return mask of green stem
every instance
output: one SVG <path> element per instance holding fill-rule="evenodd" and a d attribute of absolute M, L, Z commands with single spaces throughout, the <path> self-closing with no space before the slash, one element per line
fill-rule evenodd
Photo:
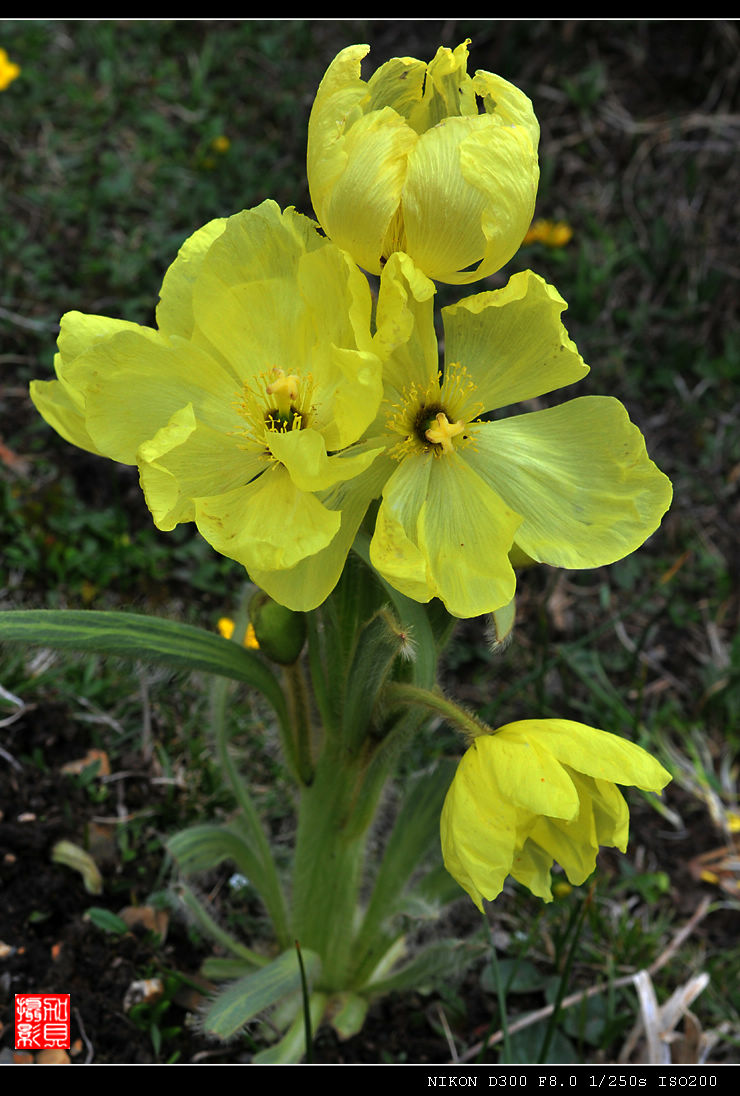
<path fill-rule="evenodd" d="M 314 770 L 313 754 L 313 732 L 311 716 L 311 708 L 306 679 L 301 663 L 297 662 L 285 667 L 285 676 L 290 707 L 292 728 L 294 739 L 294 750 L 295 764 L 300 783 L 306 785 L 312 783 Z"/>
<path fill-rule="evenodd" d="M 347 989 L 346 980 L 351 957 L 351 948 L 368 827 L 359 832 L 352 826 L 354 801 L 360 775 L 355 764 L 349 766 L 336 748 L 327 747 L 317 765 L 313 785 L 302 789 L 296 839 L 293 896 L 293 933 L 302 948 L 314 950 L 321 955 L 323 964 L 320 989 L 327 991 Z"/>

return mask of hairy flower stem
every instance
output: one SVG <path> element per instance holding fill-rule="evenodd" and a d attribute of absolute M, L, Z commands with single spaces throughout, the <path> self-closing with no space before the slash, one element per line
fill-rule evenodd
<path fill-rule="evenodd" d="M 384 694 L 384 701 L 390 706 L 404 707 L 413 705 L 422 707 L 441 716 L 459 731 L 470 741 L 483 734 L 492 734 L 494 730 L 481 720 L 463 709 L 454 702 L 445 697 L 440 690 L 428 690 L 408 683 L 392 682 L 387 685 Z"/>

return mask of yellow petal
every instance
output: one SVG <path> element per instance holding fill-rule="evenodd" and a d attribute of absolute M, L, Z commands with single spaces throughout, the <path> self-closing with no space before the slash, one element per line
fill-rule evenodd
<path fill-rule="evenodd" d="M 156 310 L 157 327 L 166 334 L 176 334 L 188 339 L 192 335 L 194 323 L 192 308 L 192 297 L 193 285 L 200 271 L 203 260 L 212 244 L 223 231 L 227 223 L 227 218 L 216 218 L 191 235 L 181 247 L 175 260 L 166 272 L 160 293 L 160 301 Z"/>
<path fill-rule="evenodd" d="M 446 119 L 422 135 L 408 157 L 408 170 L 402 202 L 406 250 L 430 278 L 460 285 L 479 279 L 500 269 L 519 248 L 533 216 L 539 173 L 536 156 L 525 131 L 503 126 L 488 114 Z"/>
<path fill-rule="evenodd" d="M 275 458 L 284 465 L 296 487 L 301 491 L 320 492 L 333 486 L 341 479 L 349 479 L 365 471 L 380 450 L 361 451 L 354 455 L 350 449 L 341 456 L 328 456 L 322 435 L 313 429 L 284 432 L 273 432 L 268 435 L 268 445 Z"/>
<path fill-rule="evenodd" d="M 58 380 L 51 381 L 31 381 L 29 389 L 32 402 L 45 421 L 67 441 L 84 450 L 101 455 L 87 430 L 83 414 L 69 394 L 65 386 Z"/>
<path fill-rule="evenodd" d="M 531 271 L 513 274 L 505 288 L 476 294 L 442 310 L 445 338 L 445 361 L 463 363 L 475 385 L 474 397 L 486 412 L 554 391 L 581 379 L 589 370 L 560 320 L 560 315 L 567 306 L 557 290 Z"/>
<path fill-rule="evenodd" d="M 371 463 L 366 471 L 351 479 L 344 478 L 328 491 L 321 493 L 321 502 L 327 509 L 340 515 L 340 529 L 326 546 L 303 558 L 290 569 L 276 570 L 263 570 L 253 567 L 250 571 L 251 579 L 275 600 L 295 611 L 309 611 L 322 604 L 333 590 L 341 575 L 346 559 L 371 500 L 380 493 L 383 477 L 379 477 L 375 465 Z"/>
<path fill-rule="evenodd" d="M 641 432 L 630 422 L 622 404 L 612 397 L 582 397 L 559 406 L 490 423 L 476 424 L 469 429 L 475 443 L 465 454 L 474 470 L 524 519 L 516 535 L 517 544 L 533 559 L 556 566 L 575 568 L 595 567 L 612 563 L 637 549 L 658 526 L 672 499 L 671 483 L 648 457 Z"/>
<path fill-rule="evenodd" d="M 545 719 L 522 721 L 506 725 L 502 730 L 510 737 L 519 739 L 525 736 L 535 735 L 540 744 L 562 763 L 577 771 L 598 780 L 639 787 L 645 790 L 659 791 L 670 781 L 670 774 L 646 751 L 634 743 L 617 735 L 570 720 Z"/>
<path fill-rule="evenodd" d="M 348 251 L 359 266 L 373 274 L 380 274 L 385 240 L 391 223 L 400 205 L 409 154 L 418 140 L 417 136 L 401 117 L 389 107 L 361 117 L 343 134 L 337 155 L 341 152 L 343 158 L 342 169 L 323 198 L 317 196 L 316 200 L 321 207 L 320 220 L 328 235 L 336 245 Z M 314 199 L 315 183 L 310 190 Z"/>
<path fill-rule="evenodd" d="M 298 491 L 285 468 L 275 464 L 255 480 L 245 486 L 220 495 L 196 500 L 196 523 L 201 534 L 218 552 L 243 564 L 249 572 L 260 570 L 270 571 L 293 567 L 304 558 L 324 549 L 335 536 L 341 524 L 340 514 L 327 509 L 314 494 Z"/>

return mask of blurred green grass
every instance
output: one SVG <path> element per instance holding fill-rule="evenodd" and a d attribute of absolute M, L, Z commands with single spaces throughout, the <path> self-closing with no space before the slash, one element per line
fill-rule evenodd
<path fill-rule="evenodd" d="M 305 171 L 306 125 L 314 92 L 329 60 L 346 44 L 369 42 L 365 73 L 394 53 L 430 59 L 438 46 L 472 38 L 470 68 L 488 68 L 519 84 L 532 98 L 542 127 L 541 180 L 536 216 L 567 220 L 574 234 L 565 248 L 525 245 L 505 271 L 473 290 L 498 286 L 512 271 L 530 266 L 556 285 L 569 304 L 565 323 L 593 371 L 578 389 L 622 398 L 646 437 L 649 453 L 674 481 L 674 504 L 661 528 L 641 551 L 611 568 L 567 575 L 541 567 L 520 577 L 516 642 L 492 664 L 481 621 L 462 626 L 445 670 L 447 687 L 494 722 L 556 713 L 629 735 L 653 749 L 702 741 L 715 792 L 727 808 L 736 807 L 740 701 L 740 432 L 738 428 L 740 361 L 738 221 L 740 106 L 739 28 L 732 22 L 242 20 L 140 21 L 4 20 L 0 44 L 23 71 L 0 95 L 0 461 L 0 600 L 4 607 L 128 605 L 211 624 L 230 608 L 244 574 L 184 528 L 166 536 L 153 529 L 133 471 L 73 450 L 45 425 L 27 399 L 28 380 L 50 377 L 59 316 L 72 308 L 151 324 L 162 276 L 184 239 L 206 221 L 270 199 L 311 214 Z M 694 761 L 680 788 L 666 794 L 673 821 L 665 821 L 662 845 L 650 811 L 636 812 L 635 839 L 648 869 L 671 873 L 673 913 L 681 914 L 685 864 L 671 849 L 683 836 L 707 849 L 724 839 L 709 815 Z M 44 676 L 33 681 L 15 659 L 4 662 L 3 685 L 44 691 Z M 61 693 L 68 701 L 85 691 L 77 667 Z M 610 946 L 629 958 L 634 944 L 625 929 Z M 458 753 L 456 740 L 442 733 L 436 748 Z M 463 295 L 440 286 L 440 303 Z"/>

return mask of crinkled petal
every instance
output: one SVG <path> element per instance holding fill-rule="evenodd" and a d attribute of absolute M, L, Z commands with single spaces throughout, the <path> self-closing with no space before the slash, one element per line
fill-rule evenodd
<path fill-rule="evenodd" d="M 521 518 L 476 476 L 463 458 L 454 453 L 438 459 L 433 458 L 427 493 L 419 512 L 417 530 L 419 547 L 425 555 L 437 594 L 453 616 L 470 617 L 493 611 L 508 603 L 514 595 L 516 582 L 508 554 Z"/>
<path fill-rule="evenodd" d="M 477 70 L 472 80 L 472 85 L 476 94 L 481 97 L 486 112 L 497 116 L 506 126 L 515 126 L 523 128 L 527 133 L 534 151 L 538 150 L 540 135 L 540 128 L 530 99 L 517 87 L 502 77 L 484 70 Z"/>
<path fill-rule="evenodd" d="M 473 82 L 467 71 L 469 38 L 454 48 L 439 47 L 433 59 L 429 62 L 421 101 L 409 116 L 410 124 L 420 133 L 430 129 L 445 118 L 478 114 L 478 106 L 473 88 Z"/>
<path fill-rule="evenodd" d="M 406 596 L 421 602 L 429 601 L 435 594 L 435 587 L 430 576 L 426 558 L 417 543 L 416 530 L 419 513 L 424 502 L 431 467 L 430 462 L 423 457 L 409 457 L 398 466 L 385 484 L 382 501 L 376 517 L 374 533 L 370 545 L 370 559 L 373 566 L 398 590 Z"/>
<path fill-rule="evenodd" d="M 580 886 L 595 870 L 598 844 L 593 837 L 593 825 L 591 805 L 587 800 L 582 806 L 581 812 L 576 820 L 570 823 L 566 823 L 546 817 L 539 818 L 531 831 L 529 844 L 537 846 L 562 867 L 572 885 Z"/>
<path fill-rule="evenodd" d="M 147 327 L 114 334 L 77 358 L 70 370 L 71 377 L 85 395 L 85 421 L 89 433 L 101 453 L 122 463 L 135 464 L 141 443 L 150 440 L 175 412 L 192 402 L 199 418 L 225 429 L 234 429 L 236 419 L 233 404 L 238 391 L 233 381 L 213 358 L 193 344 L 174 336 L 167 338 Z"/>
<path fill-rule="evenodd" d="M 557 290 L 531 271 L 513 274 L 505 288 L 476 294 L 442 310 L 445 336 L 445 362 L 464 364 L 475 386 L 470 401 L 478 401 L 482 410 L 489 411 L 548 393 L 582 379 L 589 370 L 561 322 L 560 315 L 567 306 Z"/>
<path fill-rule="evenodd" d="M 573 820 L 579 812 L 579 798 L 572 779 L 566 770 L 548 750 L 542 747 L 536 732 L 538 721 L 523 721 L 517 725 L 517 734 L 512 734 L 509 727 L 502 727 L 496 734 L 478 736 L 469 749 L 475 752 L 478 764 L 489 770 L 489 783 L 496 784 L 500 796 L 510 801 L 518 808 L 535 816 L 547 815 L 564 820 Z"/>
<path fill-rule="evenodd" d="M 475 442 L 466 452 L 466 458 L 478 474 L 524 519 L 516 534 L 516 543 L 533 559 L 556 566 L 579 568 L 603 566 L 622 558 L 638 548 L 658 526 L 673 497 L 670 481 L 647 456 L 643 436 L 629 419 L 621 402 L 609 397 L 580 397 L 557 407 L 487 423 L 474 424 L 468 429 Z"/>
<path fill-rule="evenodd" d="M 307 170 L 313 206 L 319 221 L 323 224 L 326 203 L 333 187 L 345 168 L 347 159 L 342 143 L 348 117 L 360 114 L 359 105 L 367 96 L 367 85 L 361 78 L 361 61 L 371 48 L 365 44 L 347 46 L 331 62 L 318 87 L 309 118 L 307 152 Z"/>
<path fill-rule="evenodd" d="M 528 889 L 533 894 L 546 902 L 552 901 L 551 878 L 551 871 L 553 864 L 553 857 L 542 847 L 533 840 L 527 839 L 521 849 L 517 850 L 514 856 L 511 869 L 511 877 Z"/>
<path fill-rule="evenodd" d="M 327 546 L 305 557 L 290 569 L 268 571 L 252 568 L 249 575 L 255 583 L 281 604 L 296 611 L 310 611 L 323 603 L 339 581 L 347 556 L 370 503 L 380 493 L 382 482 L 373 463 L 366 471 L 351 479 L 345 478 L 320 496 L 322 504 L 329 510 L 338 513 L 341 519 L 339 531 Z"/>
<path fill-rule="evenodd" d="M 337 455 L 328 456 L 323 438 L 316 430 L 308 429 L 283 433 L 274 431 L 266 436 L 271 453 L 287 468 L 295 486 L 301 491 L 320 492 L 334 486 L 341 479 L 353 478 L 366 470 L 379 451 L 359 451 L 354 455 L 350 450 L 341 456 Z"/>
<path fill-rule="evenodd" d="M 29 391 L 32 402 L 45 421 L 68 442 L 82 449 L 98 455 L 102 455 L 89 434 L 84 420 L 84 404 L 80 410 L 81 394 L 76 393 L 60 380 L 42 381 L 35 380 L 30 382 Z M 60 355 L 55 355 L 55 363 L 59 361 Z"/>
<path fill-rule="evenodd" d="M 171 530 L 177 523 L 195 520 L 195 498 L 223 494 L 247 484 L 266 468 L 264 455 L 244 447 L 237 435 L 222 432 L 203 422 L 198 422 L 191 403 L 173 415 L 151 440 L 140 445 L 137 455 L 142 489 L 156 525 L 162 530 Z"/>
<path fill-rule="evenodd" d="M 329 187 L 316 181 L 317 156 L 310 159 L 309 179 L 314 207 L 323 227 L 334 243 L 350 253 L 359 266 L 373 274 L 380 274 L 385 241 L 390 225 L 400 206 L 409 154 L 419 139 L 402 117 L 387 107 L 360 117 L 342 133 L 334 152 L 332 167 L 336 177 Z M 344 158 L 340 173 L 336 171 L 340 154 Z"/>
<path fill-rule="evenodd" d="M 530 225 L 534 209 L 539 173 L 536 156 L 525 131 L 501 125 L 498 120 L 487 115 L 446 118 L 422 135 L 408 156 L 408 168 L 402 200 L 406 250 L 430 278 L 456 284 L 468 284 L 500 269 L 518 249 Z"/>
<path fill-rule="evenodd" d="M 325 548 L 339 531 L 341 515 L 326 508 L 315 495 L 297 490 L 285 467 L 274 464 L 251 483 L 221 495 L 196 500 L 196 523 L 201 534 L 218 552 L 243 564 L 250 573 L 261 570 L 270 571 L 293 567 L 303 559 Z"/>
<path fill-rule="evenodd" d="M 282 213 L 273 202 L 265 202 L 258 207 L 233 216 L 203 258 L 198 277 L 193 286 L 193 312 L 197 326 L 228 363 L 237 381 L 249 380 L 275 366 L 289 372 L 306 365 L 307 351 L 313 344 L 313 332 L 304 301 L 296 287 L 296 270 L 299 259 L 306 251 L 327 245 L 310 220 L 290 211 Z"/>
<path fill-rule="evenodd" d="M 367 83 L 367 92 L 362 102 L 363 109 L 367 113 L 389 106 L 407 121 L 414 115 L 423 99 L 427 70 L 426 63 L 410 57 L 395 57 L 382 64 L 373 74 Z"/>

